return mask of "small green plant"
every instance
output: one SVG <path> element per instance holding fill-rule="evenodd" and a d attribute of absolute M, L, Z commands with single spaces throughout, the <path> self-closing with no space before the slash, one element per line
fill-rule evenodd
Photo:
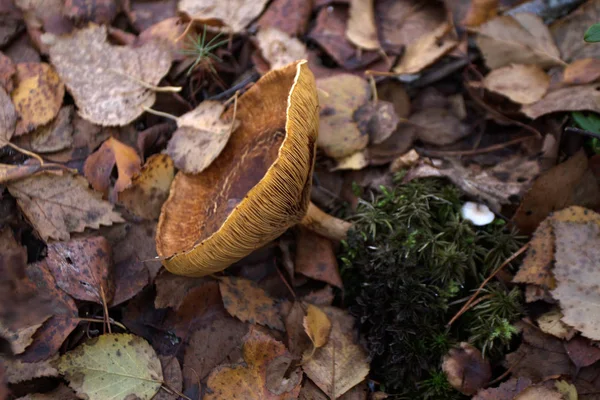
<path fill-rule="evenodd" d="M 359 323 L 372 357 L 372 374 L 374 379 L 383 383 L 388 391 L 398 398 L 423 399 L 458 399 L 466 398 L 450 387 L 441 371 L 441 360 L 451 347 L 462 341 L 468 341 L 484 351 L 486 359 L 499 360 L 508 349 L 517 332 L 512 324 L 523 315 L 520 290 L 516 288 L 510 290 L 499 281 L 486 286 L 477 303 L 450 327 L 445 325 L 489 274 L 521 247 L 520 239 L 501 222 L 478 228 L 460 217 L 461 193 L 452 185 L 438 179 L 423 179 L 400 185 L 397 178 L 394 187 L 382 187 L 379 194 L 367 193 L 359 203 L 351 230 L 340 254 L 341 270 L 345 288 L 344 298 Z"/>
<path fill-rule="evenodd" d="M 600 42 L 600 23 L 597 23 L 588 28 L 584 35 L 584 39 L 586 42 L 593 43 Z"/>
<path fill-rule="evenodd" d="M 571 115 L 576 125 L 581 128 L 592 133 L 600 135 L 600 115 L 596 113 L 590 112 L 586 113 L 580 112 L 572 112 Z M 600 139 L 596 138 L 590 138 L 588 144 L 588 145 L 596 154 L 600 154 Z"/>
<path fill-rule="evenodd" d="M 199 65 L 204 66 L 209 69 L 214 73 L 216 72 L 212 63 L 213 61 L 222 62 L 220 58 L 213 53 L 213 51 L 223 44 L 227 43 L 228 39 L 218 40 L 222 35 L 221 31 L 206 43 L 207 32 L 206 25 L 204 25 L 202 35 L 188 35 L 187 38 L 190 45 L 182 50 L 182 53 L 187 56 L 194 58 L 194 61 L 188 70 L 187 75 L 189 76 L 194 69 Z"/>

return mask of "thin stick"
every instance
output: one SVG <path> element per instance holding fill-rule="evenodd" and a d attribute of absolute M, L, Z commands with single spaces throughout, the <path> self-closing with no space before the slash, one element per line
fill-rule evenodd
<path fill-rule="evenodd" d="M 527 353 L 525 353 L 520 357 L 518 361 L 509 368 L 501 375 L 495 379 L 487 383 L 486 387 L 489 387 L 502 380 L 510 374 L 514 368 L 516 368 L 525 357 Z"/>
<path fill-rule="evenodd" d="M 378 103 L 378 94 L 375 80 L 373 75 L 369 75 L 369 83 L 370 83 L 373 94 L 373 103 L 376 104 Z"/>
<path fill-rule="evenodd" d="M 471 297 L 457 313 L 447 324 L 448 328 L 454 322 L 463 314 L 470 309 L 472 304 L 481 291 L 487 284 L 492 279 L 507 265 L 524 252 L 529 248 L 529 242 L 523 246 L 511 256 L 494 271 L 489 277 L 485 279 L 479 287 Z"/>
<path fill-rule="evenodd" d="M 590 131 L 574 127 L 566 127 L 564 132 L 570 132 L 582 135 L 600 139 L 600 134 Z"/>
<path fill-rule="evenodd" d="M 104 319 L 96 319 L 92 318 L 78 317 L 77 320 L 88 322 L 99 323 L 105 323 Z M 121 323 L 109 318 L 110 323 L 119 327 L 122 329 L 127 331 L 128 329 L 122 324 Z"/>
<path fill-rule="evenodd" d="M 100 284 L 100 291 L 102 304 L 104 312 L 104 318 L 106 326 L 107 329 L 109 334 L 112 333 L 109 321 L 109 316 L 107 303 L 105 295 L 102 284 Z"/>
<path fill-rule="evenodd" d="M 192 400 L 192 399 L 176 389 L 172 386 L 166 382 L 162 382 L 161 388 L 164 390 L 168 392 L 168 388 L 172 393 L 169 394 L 175 393 L 178 396 L 187 400 Z"/>
<path fill-rule="evenodd" d="M 192 20 L 194 19 L 190 20 L 183 33 L 173 41 L 176 43 L 180 40 L 187 35 L 193 24 L 194 20 Z"/>
<path fill-rule="evenodd" d="M 276 269 L 280 278 L 283 282 L 289 291 L 292 295 L 295 301 L 297 299 L 296 295 L 293 289 L 287 281 L 278 267 Z"/>
<path fill-rule="evenodd" d="M 43 166 L 45 162 L 44 161 L 39 155 L 33 152 L 31 152 L 16 145 L 8 141 L 1 141 L 0 144 L 2 145 L 6 145 L 23 154 L 33 158 L 37 160 L 40 164 L 42 166 Z"/>
<path fill-rule="evenodd" d="M 425 155 L 433 157 L 455 156 L 478 155 L 503 149 L 509 146 L 523 142 L 532 139 L 536 139 L 536 136 L 528 136 L 515 139 L 502 143 L 479 149 L 468 150 L 446 151 L 429 150 L 422 148 L 417 150 Z"/>
<path fill-rule="evenodd" d="M 114 69 L 110 68 L 108 70 L 116 74 L 127 78 L 135 82 L 141 86 L 147 89 L 157 92 L 180 92 L 182 89 L 182 87 L 178 87 L 168 86 L 160 87 L 152 85 L 137 78 L 130 75 Z"/>
<path fill-rule="evenodd" d="M 177 122 L 178 122 L 179 118 L 170 114 L 163 112 L 155 110 L 146 106 L 142 106 L 143 110 L 151 114 L 159 116 L 173 120 Z"/>

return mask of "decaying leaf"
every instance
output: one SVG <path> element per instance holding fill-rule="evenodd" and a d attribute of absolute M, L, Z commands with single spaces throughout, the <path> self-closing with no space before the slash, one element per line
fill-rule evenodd
<path fill-rule="evenodd" d="M 400 121 L 399 117 L 396 113 L 394 104 L 386 101 L 378 101 L 376 102 L 367 102 L 356 110 L 354 114 L 354 120 L 356 121 L 361 132 L 366 132 L 369 136 L 369 142 L 372 144 L 380 144 L 390 137 L 395 131 Z"/>
<path fill-rule="evenodd" d="M 585 59 L 580 59 L 573 62 L 566 67 L 563 73 L 563 83 L 569 84 L 580 85 L 591 83 L 598 80 L 600 77 L 600 59 L 592 58 L 583 58 Z"/>
<path fill-rule="evenodd" d="M 594 345 L 591 341 L 582 337 L 578 336 L 564 343 L 565 349 L 571 360 L 577 368 L 581 368 L 589 366 L 600 360 L 600 349 Z"/>
<path fill-rule="evenodd" d="M 116 198 L 116 194 L 122 191 L 130 186 L 132 182 L 132 177 L 140 172 L 141 168 L 141 160 L 135 149 L 119 141 L 112 137 L 105 141 L 99 149 L 88 157 L 84 165 L 84 174 L 87 179 L 95 190 L 101 193 L 106 197 L 109 193 L 112 170 L 116 165 L 118 173 L 118 178 L 114 186 L 114 193 L 112 199 Z"/>
<path fill-rule="evenodd" d="M 208 167 L 218 156 L 225 147 L 231 134 L 239 124 L 239 122 L 224 121 L 220 118 L 225 108 L 219 101 L 205 101 L 193 110 L 176 119 L 178 127 L 168 145 L 167 150 L 177 168 L 191 174 L 198 174 Z"/>
<path fill-rule="evenodd" d="M 175 391 L 181 393 L 183 386 L 183 378 L 180 364 L 177 358 L 173 356 L 159 356 L 160 361 L 166 387 L 170 389 L 168 393 L 166 390 L 160 390 L 151 400 L 178 400 L 180 396 L 172 392 Z"/>
<path fill-rule="evenodd" d="M 60 151 L 70 147 L 73 142 L 72 133 L 73 135 L 73 128 L 72 121 L 74 110 L 73 106 L 66 106 L 61 109 L 56 117 L 48 124 L 40 127 L 30 134 L 29 143 L 32 150 L 39 153 L 47 153 Z"/>
<path fill-rule="evenodd" d="M 465 342 L 461 342 L 459 346 L 451 349 L 443 359 L 442 368 L 451 386 L 465 395 L 472 395 L 485 386 L 491 377 L 491 368 L 488 360 L 483 358 L 481 352 L 476 348 Z"/>
<path fill-rule="evenodd" d="M 141 172 L 133 177 L 131 185 L 120 193 L 118 197 L 120 203 L 124 205 L 129 211 L 138 216 L 147 219 L 156 219 L 159 217 L 162 205 L 167 198 L 169 193 L 169 189 L 174 177 L 174 166 L 173 161 L 167 154 L 155 154 L 148 159 L 142 168 Z"/>
<path fill-rule="evenodd" d="M 264 59 L 269 62 L 271 69 L 279 69 L 292 62 L 299 60 L 308 58 L 306 47 L 301 41 L 276 28 L 269 27 L 265 27 L 258 32 L 256 36 L 261 53 Z"/>
<path fill-rule="evenodd" d="M 445 21 L 432 31 L 422 36 L 416 41 L 408 46 L 398 65 L 395 66 L 394 73 L 399 74 L 415 74 L 419 72 L 453 49 L 458 43 L 455 33 L 451 24 Z"/>
<path fill-rule="evenodd" d="M 323 149 L 326 154 L 334 158 L 341 158 L 352 154 L 366 147 L 370 136 L 365 132 L 361 132 L 353 118 L 354 112 L 362 105 L 369 100 L 370 92 L 368 83 L 362 78 L 348 74 L 340 74 L 333 77 L 318 80 L 316 85 L 319 89 L 320 119 L 319 135 L 317 141 L 318 146 Z"/>
<path fill-rule="evenodd" d="M 539 327 L 542 332 L 549 334 L 561 339 L 569 340 L 577 333 L 574 329 L 568 326 L 564 322 L 560 321 L 563 316 L 559 308 L 556 307 L 538 317 L 537 322 Z"/>
<path fill-rule="evenodd" d="M 326 282 L 341 289 L 343 286 L 339 272 L 333 244 L 330 240 L 304 228 L 300 228 L 296 246 L 295 271 L 299 273 L 314 279 Z"/>
<path fill-rule="evenodd" d="M 149 27 L 139 34 L 139 43 L 145 43 L 154 40 L 159 40 L 164 42 L 171 50 L 171 54 L 174 61 L 180 61 L 185 59 L 185 53 L 182 51 L 185 50 L 187 45 L 185 40 L 177 40 L 185 31 L 187 24 L 184 23 L 180 17 L 170 17 L 172 18 L 167 18 Z"/>
<path fill-rule="evenodd" d="M 379 42 L 377 37 L 377 33 L 374 14 L 374 0 L 350 0 L 349 17 L 346 32 L 346 37 L 359 48 L 370 50 L 374 50 L 379 48 Z"/>
<path fill-rule="evenodd" d="M 366 352 L 355 340 L 352 325 L 352 318 L 340 310 L 332 307 L 328 307 L 324 309 L 331 321 L 331 330 L 328 341 L 323 347 L 316 349 L 313 355 L 308 360 L 304 360 L 303 367 L 305 373 L 322 391 L 332 398 L 338 398 L 363 380 L 369 372 L 369 365 Z"/>
<path fill-rule="evenodd" d="M 12 100 L 19 118 L 16 128 L 16 135 L 21 135 L 25 133 L 30 132 L 36 128 L 51 121 L 58 113 L 62 104 L 64 93 L 64 85 L 54 68 L 48 64 L 44 63 L 21 63 L 16 65 L 16 78 L 17 84 L 11 95 Z"/>
<path fill-rule="evenodd" d="M 57 377 L 59 374 L 58 370 L 52 365 L 58 358 L 58 354 L 43 361 L 28 363 L 16 358 L 0 358 L 0 361 L 6 368 L 4 377 L 7 383 L 15 384 L 16 383 L 30 380 L 41 377 Z"/>
<path fill-rule="evenodd" d="M 23 397 L 18 398 L 17 400 L 53 400 L 57 399 L 64 400 L 75 400 L 79 399 L 75 393 L 67 386 L 61 383 L 57 388 L 49 392 L 43 393 L 37 393 L 29 394 Z"/>
<path fill-rule="evenodd" d="M 16 111 L 10 97 L 3 88 L 0 88 L 0 142 L 9 142 L 14 133 L 16 125 L 17 117 Z"/>
<path fill-rule="evenodd" d="M 491 69 L 499 68 L 513 63 L 518 64 L 531 64 L 546 67 L 563 64 L 560 54 L 548 29 L 541 18 L 533 14 L 525 13 L 519 13 L 511 16 L 507 15 L 497 17 L 485 23 L 478 28 L 477 43 L 484 56 L 487 66 Z"/>
<path fill-rule="evenodd" d="M 0 337 L 4 338 L 7 340 L 13 354 L 22 354 L 33 341 L 33 336 L 42 325 L 44 321 L 43 320 L 39 323 L 20 327 L 12 329 L 12 328 L 4 326 L 0 320 Z"/>
<path fill-rule="evenodd" d="M 73 97 L 78 108 L 78 113 L 84 118 L 96 124 L 107 126 L 124 126 L 145 112 L 143 107 L 151 107 L 156 98 L 155 92 L 147 87 L 149 85 L 156 86 L 171 67 L 171 55 L 167 46 L 154 40 L 136 48 L 110 45 L 107 41 L 107 26 L 91 25 L 70 35 L 57 37 L 45 34 L 44 37 L 49 46 L 50 60 Z"/>
<path fill-rule="evenodd" d="M 531 380 L 527 378 L 511 378 L 511 379 L 501 384 L 495 388 L 489 388 L 478 392 L 471 400 L 513 400 L 515 396 L 524 390 L 532 384 Z"/>
<path fill-rule="evenodd" d="M 480 25 L 496 15 L 498 11 L 499 0 L 472 0 L 468 2 L 468 8 L 461 22 L 463 25 L 472 27 Z"/>
<path fill-rule="evenodd" d="M 304 329 L 303 322 L 305 318 L 305 307 L 301 302 L 295 301 L 291 306 L 289 311 L 286 316 L 284 321 L 287 337 L 287 344 L 289 350 L 295 358 L 300 359 L 305 352 L 310 350 L 314 345 Z"/>
<path fill-rule="evenodd" d="M 303 320 L 303 325 L 306 333 L 311 340 L 315 348 L 319 348 L 323 346 L 327 343 L 331 329 L 331 322 L 326 314 L 319 308 L 311 304 L 307 304 L 306 314 Z"/>
<path fill-rule="evenodd" d="M 252 281 L 245 279 L 233 277 L 224 277 L 219 281 L 219 285 L 224 306 L 231 315 L 251 324 L 257 323 L 266 326 L 283 331 L 284 327 L 276 305 L 274 301 L 264 290 L 260 288 Z"/>
<path fill-rule="evenodd" d="M 64 8 L 63 11 L 65 15 L 78 22 L 93 22 L 99 24 L 110 24 L 117 14 L 119 10 L 118 3 L 110 0 L 65 0 Z"/>
<path fill-rule="evenodd" d="M 172 274 L 165 270 L 159 273 L 154 282 L 156 289 L 155 307 L 158 309 L 172 307 L 175 311 L 180 307 L 186 296 L 191 290 L 206 283 L 209 279 L 205 278 L 190 278 Z"/>
<path fill-rule="evenodd" d="M 563 314 L 562 321 L 580 331 L 584 336 L 596 340 L 600 340 L 600 322 L 597 318 L 600 305 L 597 288 L 600 283 L 600 274 L 595 265 L 600 258 L 600 228 L 597 223 L 592 222 L 578 223 L 574 222 L 554 221 L 553 228 L 556 238 L 556 261 L 553 273 L 556 280 L 556 287 L 551 293 L 554 298 L 558 300 Z"/>
<path fill-rule="evenodd" d="M 522 112 L 529 117 L 534 119 L 547 114 L 555 112 L 576 111 L 591 111 L 600 112 L 600 91 L 596 85 L 590 84 L 591 85 L 574 86 L 557 89 L 548 93 L 540 100 L 534 103 L 526 105 L 522 108 Z"/>
<path fill-rule="evenodd" d="M 229 31 L 236 33 L 243 31 L 250 22 L 260 15 L 268 0 L 258 0 L 249 2 L 242 0 L 237 0 L 226 2 L 215 0 L 180 0 L 178 6 L 178 10 L 184 13 L 192 19 L 202 21 L 206 21 L 217 20 Z"/>
<path fill-rule="evenodd" d="M 8 184 L 8 190 L 15 197 L 20 208 L 43 240 L 53 239 L 68 240 L 71 232 L 81 232 L 87 227 L 98 229 L 102 225 L 110 225 L 115 222 L 122 222 L 123 220 L 119 214 L 115 212 L 110 204 L 100 199 L 100 195 L 89 189 L 87 181 L 81 176 L 65 174 L 61 176 L 45 173 Z"/>
<path fill-rule="evenodd" d="M 228 400 L 233 398 L 274 400 L 293 399 L 297 398 L 300 390 L 302 374 L 299 368 L 287 371 L 293 359 L 283 344 L 253 326 L 244 339 L 243 354 L 245 363 L 229 366 L 225 365 L 215 368 L 208 378 L 207 385 L 210 391 L 205 397 L 206 400 Z"/>
<path fill-rule="evenodd" d="M 483 82 L 486 89 L 503 95 L 515 102 L 519 104 L 529 104 L 534 103 L 542 98 L 547 91 L 550 84 L 550 78 L 538 65 L 531 65 L 514 64 L 496 69 L 489 73 L 485 78 Z"/>
<path fill-rule="evenodd" d="M 163 378 L 161 364 L 153 348 L 142 338 L 129 334 L 105 334 L 93 339 L 62 356 L 57 364 L 58 371 L 64 375 L 69 382 L 70 387 L 75 390 L 80 397 L 84 397 L 90 400 L 104 400 L 108 399 L 123 400 L 136 397 L 143 400 L 151 399 L 157 392 L 162 384 Z"/>
<path fill-rule="evenodd" d="M 11 58 L 0 52 L 0 87 L 4 89 L 4 90 L 9 93 L 14 89 L 13 75 L 15 74 L 16 70 L 15 66 Z"/>
<path fill-rule="evenodd" d="M 550 28 L 557 45 L 560 50 L 563 60 L 570 62 L 580 59 L 587 58 L 600 58 L 600 48 L 594 43 L 588 43 L 583 40 L 586 30 L 591 26 L 600 20 L 600 2 L 595 0 L 585 2 L 579 7 L 568 15 L 552 24 Z"/>
<path fill-rule="evenodd" d="M 312 2 L 308 2 L 304 0 L 273 0 L 268 6 L 265 12 L 262 14 L 257 23 L 259 27 L 272 27 L 295 37 L 303 35 L 305 33 L 310 17 L 312 9 Z"/>
<path fill-rule="evenodd" d="M 461 122 L 459 118 L 448 109 L 440 108 L 426 108 L 415 113 L 409 117 L 410 125 L 404 129 L 412 129 L 416 131 L 416 137 L 426 143 L 437 145 L 447 145 L 455 142 L 463 138 L 471 133 L 471 128 L 467 125 Z"/>

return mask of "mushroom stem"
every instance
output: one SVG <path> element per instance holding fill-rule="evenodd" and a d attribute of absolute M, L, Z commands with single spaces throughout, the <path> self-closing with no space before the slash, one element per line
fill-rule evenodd
<path fill-rule="evenodd" d="M 342 240 L 346 238 L 347 232 L 352 225 L 351 223 L 332 216 L 324 212 L 311 202 L 310 203 L 307 212 L 300 224 L 316 233 L 333 240 Z"/>

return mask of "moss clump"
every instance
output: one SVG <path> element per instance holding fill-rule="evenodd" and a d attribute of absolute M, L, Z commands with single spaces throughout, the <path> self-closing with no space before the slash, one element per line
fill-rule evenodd
<path fill-rule="evenodd" d="M 502 221 L 478 228 L 460 217 L 461 195 L 456 187 L 436 179 L 423 179 L 381 190 L 380 194 L 369 193 L 359 204 L 354 219 L 355 223 L 340 254 L 345 290 L 344 300 L 359 323 L 372 357 L 372 377 L 384 385 L 385 390 L 414 399 L 442 399 L 465 398 L 448 385 L 440 367 L 442 357 L 454 344 L 467 340 L 483 351 L 486 357 L 499 358 L 507 348 L 516 332 L 511 324 L 522 315 L 520 292 L 517 288 L 509 289 L 497 282 L 488 285 L 481 301 L 448 329 L 446 324 L 487 276 L 521 246 L 514 232 L 508 230 Z"/>

